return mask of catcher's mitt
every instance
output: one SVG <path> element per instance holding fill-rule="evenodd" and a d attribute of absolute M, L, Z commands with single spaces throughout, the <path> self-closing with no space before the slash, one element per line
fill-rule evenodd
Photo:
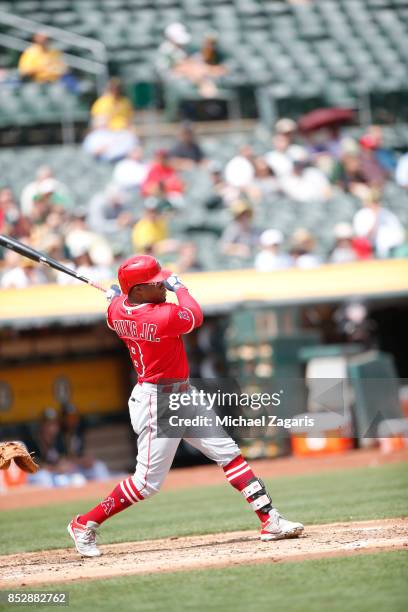
<path fill-rule="evenodd" d="M 20 468 L 26 472 L 33 473 L 38 472 L 39 466 L 33 459 L 24 444 L 18 441 L 9 441 L 0 443 L 0 469 L 5 470 L 9 468 L 12 458 Z"/>

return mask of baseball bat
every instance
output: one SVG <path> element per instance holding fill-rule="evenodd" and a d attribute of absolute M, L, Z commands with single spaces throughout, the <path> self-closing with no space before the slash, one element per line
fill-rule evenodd
<path fill-rule="evenodd" d="M 97 283 L 86 277 L 79 274 L 74 270 L 62 264 L 56 260 L 24 244 L 17 240 L 5 235 L 0 234 L 0 245 L 16 252 L 21 255 L 41 264 L 46 265 L 54 269 L 69 275 L 105 293 L 106 289 Z"/>

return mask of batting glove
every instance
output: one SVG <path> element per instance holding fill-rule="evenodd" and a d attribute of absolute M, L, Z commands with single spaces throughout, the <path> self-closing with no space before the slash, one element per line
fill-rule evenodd
<path fill-rule="evenodd" d="M 171 291 L 175 292 L 180 288 L 184 288 L 185 286 L 181 281 L 179 277 L 175 274 L 170 275 L 167 279 L 163 281 L 166 288 L 167 289 Z"/>
<path fill-rule="evenodd" d="M 116 297 L 120 296 L 121 295 L 121 291 L 119 286 L 115 284 L 114 283 L 105 293 L 106 299 L 110 302 Z"/>

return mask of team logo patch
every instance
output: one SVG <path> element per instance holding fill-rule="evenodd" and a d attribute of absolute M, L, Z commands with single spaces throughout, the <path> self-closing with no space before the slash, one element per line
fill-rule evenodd
<path fill-rule="evenodd" d="M 111 497 L 109 497 L 102 502 L 101 501 L 101 505 L 106 515 L 109 516 L 115 505 L 115 500 Z"/>
<path fill-rule="evenodd" d="M 184 311 L 179 311 L 178 314 L 179 318 L 183 319 L 187 321 L 190 321 L 190 317 L 188 313 Z"/>

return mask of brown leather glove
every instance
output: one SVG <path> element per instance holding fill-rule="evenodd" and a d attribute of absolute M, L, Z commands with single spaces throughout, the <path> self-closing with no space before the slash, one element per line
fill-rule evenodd
<path fill-rule="evenodd" d="M 17 465 L 24 471 L 30 473 L 38 472 L 39 466 L 33 459 L 24 444 L 19 441 L 8 441 L 0 443 L 0 469 L 5 470 L 9 468 L 11 460 L 14 460 Z"/>

